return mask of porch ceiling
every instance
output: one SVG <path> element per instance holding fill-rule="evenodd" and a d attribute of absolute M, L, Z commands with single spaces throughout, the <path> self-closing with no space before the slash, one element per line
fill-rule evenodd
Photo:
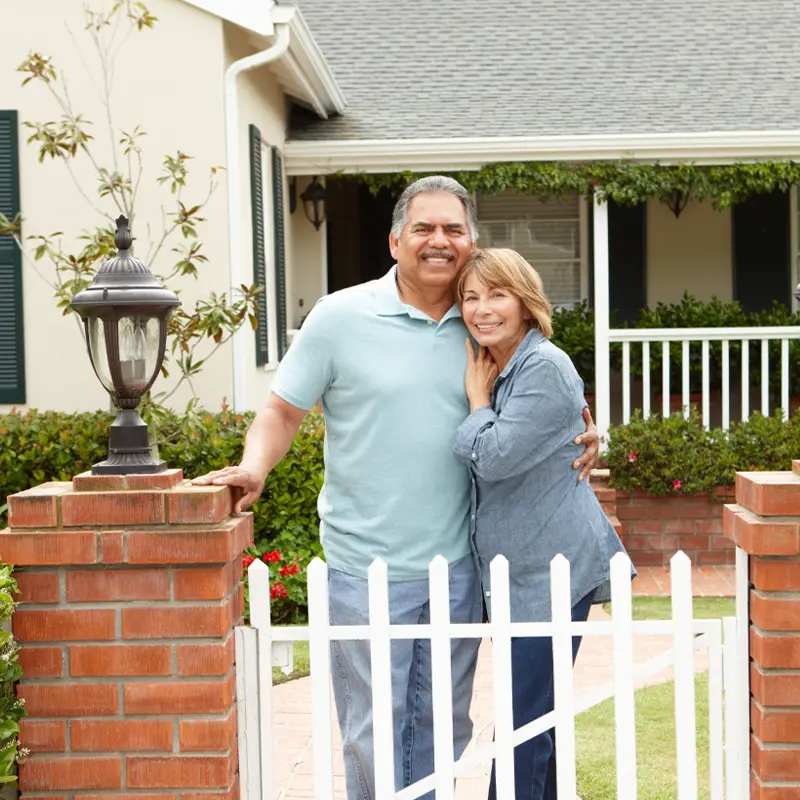
<path fill-rule="evenodd" d="M 603 0 L 537 0 L 536 4 L 485 0 L 297 0 L 349 102 L 345 114 L 296 125 L 290 132 L 291 141 L 439 139 L 454 137 L 528 137 L 717 132 L 786 131 L 796 128 L 800 113 L 800 4 L 777 0 L 705 0 L 700 4 L 677 0 L 636 0 L 616 4 Z"/>

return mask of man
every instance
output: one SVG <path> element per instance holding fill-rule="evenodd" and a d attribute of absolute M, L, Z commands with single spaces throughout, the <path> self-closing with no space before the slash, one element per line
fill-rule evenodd
<path fill-rule="evenodd" d="M 367 568 L 378 555 L 388 564 L 390 612 L 392 624 L 429 623 L 428 564 L 439 553 L 450 563 L 450 608 L 453 622 L 480 622 L 482 609 L 478 576 L 471 557 L 468 526 L 470 475 L 451 454 L 456 429 L 470 412 L 464 389 L 466 331 L 454 302 L 453 280 L 476 246 L 475 210 L 468 192 L 453 179 L 437 176 L 417 180 L 404 191 L 394 210 L 389 246 L 396 265 L 384 278 L 331 294 L 316 305 L 280 366 L 266 405 L 257 415 L 247 435 L 242 463 L 197 479 L 193 482 L 235 485 L 244 489 L 235 511 L 242 512 L 260 496 L 267 475 L 288 450 L 305 413 L 321 398 L 326 420 L 326 472 L 319 503 L 322 541 L 329 570 L 332 625 L 368 624 Z M 394 641 L 392 648 L 393 709 L 395 726 L 395 779 L 398 790 L 433 773 L 433 731 L 429 639 Z M 348 800 L 371 800 L 374 796 L 374 777 L 369 642 L 343 641 L 332 643 L 333 686 L 342 735 Z M 454 748 L 459 758 L 471 736 L 469 709 L 479 640 L 473 639 L 452 642 Z M 590 445 L 574 466 L 585 477 L 597 453 L 598 436 L 589 416 L 581 443 Z"/>

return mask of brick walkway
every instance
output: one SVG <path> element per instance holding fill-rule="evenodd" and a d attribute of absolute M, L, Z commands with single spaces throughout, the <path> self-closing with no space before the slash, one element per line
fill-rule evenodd
<path fill-rule="evenodd" d="M 310 733 L 311 725 L 310 680 L 305 678 L 280 685 L 274 689 L 274 755 L 276 796 L 281 800 L 306 800 L 313 797 L 313 751 Z M 585 639 L 578 656 L 574 674 L 575 688 L 577 695 L 613 680 L 613 657 L 610 636 L 592 636 Z M 468 750 L 492 740 L 493 720 L 491 649 L 489 641 L 484 641 L 481 648 L 474 689 L 471 713 L 474 725 L 474 734 Z M 695 596 L 733 596 L 735 592 L 734 567 L 703 567 L 693 569 L 693 589 Z M 669 574 L 666 568 L 648 567 L 639 570 L 639 577 L 634 584 L 634 594 L 650 596 L 669 596 Z M 490 766 L 486 764 L 458 781 L 456 794 L 457 800 L 485 800 Z M 645 663 L 670 649 L 671 636 L 636 636 L 634 643 L 634 659 L 637 664 Z M 334 758 L 335 800 L 346 800 L 343 765 L 338 729 L 334 722 L 333 735 L 336 750 Z M 589 620 L 610 619 L 601 606 L 594 606 Z M 647 685 L 671 679 L 671 669 L 649 679 Z M 706 667 L 701 652 L 695 662 L 698 669 Z"/>

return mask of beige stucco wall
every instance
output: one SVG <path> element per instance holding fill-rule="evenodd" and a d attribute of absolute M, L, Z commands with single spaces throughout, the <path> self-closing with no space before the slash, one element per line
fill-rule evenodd
<path fill-rule="evenodd" d="M 732 252 L 730 211 L 715 211 L 709 202 L 690 202 L 678 217 L 664 204 L 653 200 L 647 203 L 647 303 L 651 306 L 658 302 L 678 302 L 685 290 L 704 302 L 714 295 L 725 301 L 732 300 Z"/>
<path fill-rule="evenodd" d="M 174 200 L 167 185 L 156 184 L 164 155 L 181 151 L 192 156 L 189 179 L 182 198 L 188 205 L 200 202 L 208 192 L 210 168 L 226 164 L 223 81 L 225 69 L 233 60 L 255 52 L 259 45 L 242 30 L 179 0 L 147 0 L 148 9 L 159 19 L 154 29 L 132 34 L 117 61 L 113 106 L 115 128 L 131 131 L 138 123 L 144 130 L 145 170 L 136 206 L 135 253 L 142 259 L 163 230 L 162 208 L 171 211 Z M 84 58 L 95 73 L 91 41 L 84 32 L 83 4 L 76 0 L 34 0 L 18 5 L 0 28 L 0 72 L 4 88 L 0 108 L 18 109 L 20 121 L 57 119 L 58 109 L 44 86 L 34 83 L 22 89 L 16 68 L 31 50 L 52 56 L 58 68 L 64 70 L 74 108 L 93 122 L 94 148 L 102 165 L 111 165 L 108 128 L 101 105 L 65 23 L 70 28 Z M 50 286 L 36 274 L 31 263 L 23 264 L 27 390 L 28 406 L 69 411 L 107 407 L 108 398 L 93 375 L 76 322 L 57 311 Z M 76 251 L 78 234 L 101 223 L 103 217 L 79 194 L 62 162 L 37 163 L 37 149 L 24 143 L 25 128 L 20 129 L 20 182 L 26 235 L 63 230 L 65 242 Z M 286 117 L 284 94 L 267 67 L 239 77 L 240 110 L 242 253 L 252 277 L 249 170 L 247 124 L 253 121 L 271 143 L 283 145 Z M 198 229 L 208 263 L 200 265 L 200 280 L 179 279 L 170 286 L 180 288 L 183 305 L 192 309 L 198 299 L 229 290 L 226 172 L 218 173 L 218 186 L 202 214 L 207 220 Z M 229 343 L 216 352 L 193 382 L 202 406 L 215 409 L 233 394 L 232 349 Z M 249 407 L 259 407 L 267 394 L 271 373 L 255 367 L 252 331 L 242 335 L 251 348 L 247 358 Z M 95 206 L 115 217 L 119 213 L 110 201 L 95 199 L 95 176 L 84 156 L 72 162 L 72 170 Z M 167 242 L 153 268 L 164 275 L 177 258 L 169 250 L 183 241 L 179 234 Z M 187 386 L 173 396 L 169 404 L 182 409 L 192 395 Z M 42 261 L 36 266 L 50 282 L 55 277 L 52 265 Z M 159 378 L 154 391 L 172 388 L 173 379 Z M 287 265 L 291 265 L 292 236 L 287 235 Z M 211 345 L 198 348 L 198 358 L 209 354 Z"/>

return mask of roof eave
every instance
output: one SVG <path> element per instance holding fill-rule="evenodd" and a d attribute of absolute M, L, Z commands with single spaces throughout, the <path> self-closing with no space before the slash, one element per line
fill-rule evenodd
<path fill-rule="evenodd" d="M 289 175 L 324 174 L 339 172 L 389 173 L 407 170 L 416 172 L 476 170 L 489 163 L 523 161 L 570 161 L 621 160 L 650 163 L 690 162 L 710 165 L 771 159 L 800 160 L 800 130 L 781 131 L 741 131 L 516 137 L 320 140 L 288 140 L 284 149 L 285 167 Z"/>

